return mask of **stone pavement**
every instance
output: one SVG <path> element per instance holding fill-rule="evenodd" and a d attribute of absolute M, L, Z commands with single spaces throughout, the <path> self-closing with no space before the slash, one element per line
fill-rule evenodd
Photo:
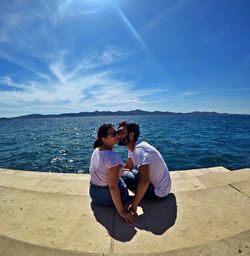
<path fill-rule="evenodd" d="M 83 174 L 60 174 L 0 169 L 0 255 L 23 256 L 91 255 L 118 254 L 135 255 L 133 254 L 171 255 L 250 255 L 250 168 L 234 171 L 230 171 L 222 167 L 215 167 L 192 170 L 171 172 L 172 184 L 172 193 L 165 199 L 156 202 L 147 200 L 142 201 L 139 210 L 140 214 L 133 225 L 126 224 L 119 216 L 114 208 L 97 206 L 92 204 L 88 194 L 89 182 L 89 175 Z"/>

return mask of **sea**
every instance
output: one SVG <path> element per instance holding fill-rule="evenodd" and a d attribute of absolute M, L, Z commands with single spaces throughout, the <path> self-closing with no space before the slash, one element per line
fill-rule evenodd
<path fill-rule="evenodd" d="M 95 139 L 98 127 L 104 123 L 111 123 L 118 127 L 120 121 L 137 122 L 140 126 L 141 133 L 140 139 L 148 142 L 152 145 L 161 153 L 167 164 L 170 171 L 221 166 L 232 170 L 250 167 L 250 115 L 230 115 L 226 114 L 202 115 L 172 114 L 174 115 L 112 116 L 72 117 L 48 118 L 16 119 L 0 120 L 0 167 L 3 168 L 47 172 L 70 173 L 88 173 L 91 154 L 93 150 L 92 145 Z M 125 162 L 128 154 L 125 147 L 115 146 L 114 150 L 118 152 Z"/>

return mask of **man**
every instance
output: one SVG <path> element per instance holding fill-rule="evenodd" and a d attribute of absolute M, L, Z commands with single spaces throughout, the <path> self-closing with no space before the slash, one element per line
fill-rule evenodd
<path fill-rule="evenodd" d="M 119 141 L 118 145 L 122 146 L 123 145 L 127 147 L 128 151 L 128 158 L 124 168 L 130 170 L 125 172 L 123 178 L 129 189 L 135 193 L 133 199 L 129 208 L 132 212 L 136 213 L 137 207 L 143 197 L 146 198 L 154 199 L 166 197 L 170 193 L 171 185 L 171 181 L 167 165 L 159 152 L 151 145 L 144 141 L 140 142 L 138 138 L 140 134 L 140 129 L 138 124 L 132 123 L 123 122 L 119 124 L 118 133 L 119 131 Z M 132 170 L 134 166 L 137 170 Z"/>

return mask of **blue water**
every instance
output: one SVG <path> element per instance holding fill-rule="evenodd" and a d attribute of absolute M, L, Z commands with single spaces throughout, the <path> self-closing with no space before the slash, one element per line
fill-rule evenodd
<path fill-rule="evenodd" d="M 250 167 L 250 116 L 242 115 L 218 115 L 214 116 L 174 115 L 172 116 L 127 116 L 105 117 L 80 117 L 58 118 L 35 119 L 19 120 L 5 120 L 0 122 L 0 167 L 24 170 L 62 172 L 77 172 L 80 170 L 88 172 L 90 158 L 92 150 L 92 146 L 96 133 L 97 128 L 104 122 L 110 122 L 116 125 L 122 120 L 135 121 L 139 123 L 141 127 L 141 140 L 146 140 L 157 148 L 161 153 L 167 163 L 170 170 L 175 170 L 219 166 L 221 165 L 232 170 L 246 167 Z M 126 160 L 126 148 L 116 146 L 115 148 L 121 155 L 124 161 Z"/>

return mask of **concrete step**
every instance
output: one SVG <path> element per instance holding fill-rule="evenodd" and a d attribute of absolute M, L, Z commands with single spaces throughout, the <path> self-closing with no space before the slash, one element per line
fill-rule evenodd
<path fill-rule="evenodd" d="M 250 168 L 244 168 L 240 169 L 237 169 L 233 171 L 248 171 L 246 170 L 250 171 Z"/>
<path fill-rule="evenodd" d="M 28 243 L 46 247 L 59 248 L 72 251 L 95 252 L 109 253 L 111 239 L 105 227 L 97 222 L 91 209 L 89 196 L 70 195 L 50 193 L 38 192 L 8 188 L 3 188 L 0 193 L 0 221 L 1 225 L 0 234 L 1 235 Z M 102 214 L 108 227 L 112 227 L 115 208 L 103 208 L 102 210 Z"/>
<path fill-rule="evenodd" d="M 73 174 L 51 173 L 40 172 L 22 171 L 17 171 L 4 169 L 0 169 L 0 186 L 33 191 L 43 192 L 60 193 L 72 195 L 87 195 L 89 187 L 89 179 L 90 179 L 89 175 L 81 174 Z"/>
<path fill-rule="evenodd" d="M 91 205 L 89 196 L 39 192 L 2 187 L 0 191 L 0 221 L 1 225 L 0 234 L 3 238 L 10 238 L 12 242 L 17 240 L 29 245 L 43 246 L 48 251 L 56 249 L 89 253 L 113 253 L 126 254 L 143 253 L 148 254 L 165 252 L 203 245 L 237 235 L 250 229 L 250 199 L 243 193 L 231 186 L 227 185 L 213 188 L 184 192 L 176 192 L 164 200 L 156 201 L 143 200 L 139 209 L 141 213 L 133 225 L 126 224 L 118 215 L 114 208 Z M 250 185 L 250 181 L 245 185 Z"/>
<path fill-rule="evenodd" d="M 176 256 L 204 255 L 222 256 L 229 255 L 239 255 L 246 256 L 250 255 L 250 230 L 248 230 L 239 234 L 209 243 L 191 247 L 168 251 L 169 252 L 155 253 L 151 253 L 148 255 L 157 256 L 161 255 Z M 103 256 L 103 253 L 89 253 L 83 252 L 71 251 L 40 246 L 13 239 L 0 235 L 0 256 L 18 256 L 16 255 L 23 256 L 31 255 L 34 256 L 85 256 L 89 255 L 94 256 Z M 132 254 L 124 253 L 122 255 L 128 256 Z M 104 254 L 107 255 L 117 255 L 115 254 Z M 133 255 L 137 255 L 136 251 Z M 8 254 L 5 253 L 8 252 Z"/>
<path fill-rule="evenodd" d="M 165 206 L 165 202 L 159 203 L 155 202 L 143 201 L 142 207 L 145 214 L 137 221 L 136 230 L 137 232 L 134 238 L 126 242 L 115 239 L 114 244 L 113 252 L 122 254 L 124 252 L 133 254 L 133 252 L 148 253 L 164 252 L 202 245 L 241 233 L 242 232 L 250 229 L 250 212 L 250 199 L 240 192 L 229 186 L 223 186 L 213 188 L 184 192 L 176 192 L 171 200 Z M 126 230 L 123 223 L 118 224 L 114 223 L 117 230 Z M 176 199 L 176 210 L 173 206 Z M 247 184 L 250 185 L 250 180 Z M 176 220 L 174 216 L 176 213 Z"/>
<path fill-rule="evenodd" d="M 172 179 L 184 178 L 191 177 L 195 177 L 204 175 L 212 173 L 219 173 L 226 172 L 230 172 L 230 170 L 222 166 L 217 166 L 219 167 L 202 168 L 198 169 L 182 170 L 178 170 L 170 173 Z"/>
<path fill-rule="evenodd" d="M 41 192 L 58 193 L 68 194 L 75 195 L 88 195 L 90 176 L 87 174 L 71 174 L 49 173 L 38 172 L 20 171 L 16 171 L 0 170 L 0 186 L 5 187 L 10 187 L 18 189 L 28 190 Z M 186 191 L 199 189 L 206 188 L 195 176 L 185 176 L 185 178 L 174 178 L 172 183 L 173 191 Z M 177 171 L 175 175 L 179 175 Z M 174 174 L 171 172 L 171 176 Z"/>
<path fill-rule="evenodd" d="M 188 172 L 190 171 L 185 171 L 185 172 L 184 176 L 180 178 L 176 178 L 176 177 L 172 179 L 172 192 L 197 190 L 214 187 L 227 185 L 230 184 L 239 182 L 250 179 L 250 172 L 248 168 L 236 171 L 224 171 L 220 172 L 216 170 L 217 171 L 211 171 L 207 173 L 205 171 L 203 174 L 199 174 L 199 172 L 196 173 L 197 175 L 192 174 L 192 171 L 191 171 L 189 176 Z M 195 172 L 196 171 L 193 171 L 194 174 Z"/>
<path fill-rule="evenodd" d="M 245 180 L 250 179 L 250 173 L 249 169 L 245 169 L 241 170 L 222 173 L 213 173 L 206 175 L 204 175 L 197 177 L 198 180 L 207 187 L 209 188 L 210 187 L 222 186 L 233 183 L 238 182 Z"/>
<path fill-rule="evenodd" d="M 0 169 L 0 186 L 5 187 L 10 187 L 18 189 L 28 190 L 41 192 L 58 193 L 73 195 L 89 195 L 89 182 L 90 178 L 89 174 L 73 174 L 51 173 L 36 172 L 7 170 L 5 169 Z M 237 171 L 230 171 L 222 167 L 214 167 L 216 168 L 211 168 L 183 171 L 170 172 L 172 183 L 172 192 L 198 190 L 216 186 L 227 185 L 227 184 L 239 182 L 246 179 L 250 179 L 250 172 L 247 168 Z"/>

